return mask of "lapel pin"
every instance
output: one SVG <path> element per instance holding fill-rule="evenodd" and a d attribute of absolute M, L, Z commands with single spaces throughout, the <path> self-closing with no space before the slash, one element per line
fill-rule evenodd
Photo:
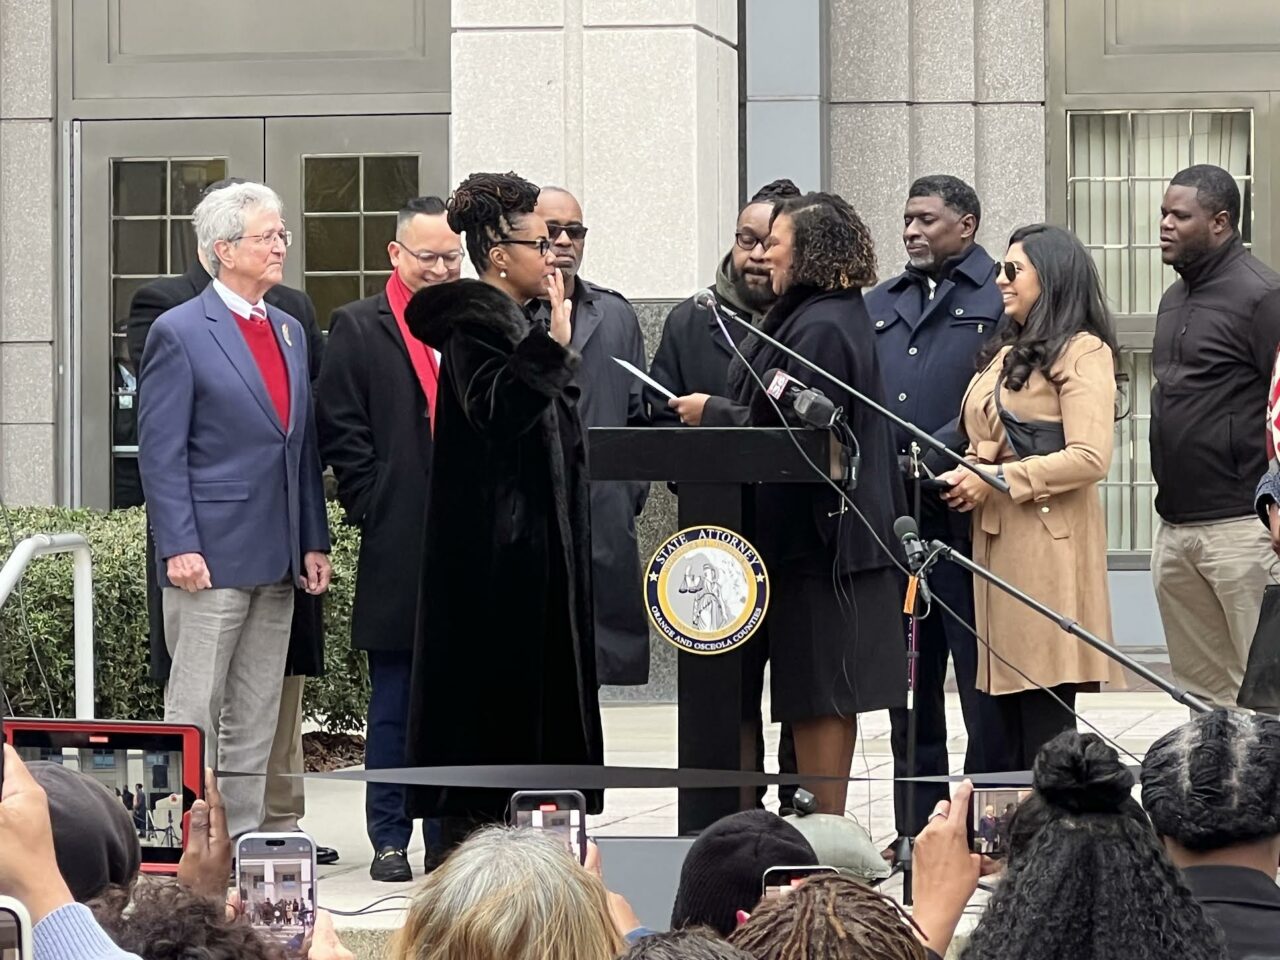
<path fill-rule="evenodd" d="M 287 346 L 292 347 L 293 345 L 289 328 L 288 329 L 287 323 L 281 323 L 281 330 L 283 338 Z"/>

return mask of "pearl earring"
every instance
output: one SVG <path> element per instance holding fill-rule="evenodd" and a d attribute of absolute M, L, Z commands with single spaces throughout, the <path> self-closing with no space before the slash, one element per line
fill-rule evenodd
<path fill-rule="evenodd" d="M 499 275 L 501 279 L 506 279 L 507 277 L 507 273 L 505 270 L 501 270 Z"/>

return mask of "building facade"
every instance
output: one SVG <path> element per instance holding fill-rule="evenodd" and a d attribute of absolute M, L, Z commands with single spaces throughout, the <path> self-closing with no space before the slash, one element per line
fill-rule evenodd
<path fill-rule="evenodd" d="M 1280 9 L 1270 0 L 1224 0 L 1214 5 L 1135 0 L 395 0 L 369 5 L 343 0 L 224 0 L 213 7 L 154 0 L 0 0 L 0 494 L 9 503 L 60 503 L 108 509 L 137 501 L 134 371 L 124 349 L 123 327 L 133 290 L 155 276 L 182 272 L 194 255 L 189 213 L 204 185 L 227 174 L 264 179 L 283 195 L 294 236 L 285 281 L 308 290 L 324 323 L 332 307 L 381 287 L 395 210 L 407 195 L 441 193 L 471 170 L 510 170 L 578 193 L 591 229 L 584 275 L 626 293 L 638 306 L 651 350 L 669 305 L 712 281 L 741 197 L 778 175 L 845 194 L 873 227 L 883 276 L 901 264 L 899 223 L 906 187 L 915 176 L 947 171 L 973 182 L 985 206 L 980 238 L 997 258 L 1012 227 L 1043 219 L 1072 226 L 1095 254 L 1122 329 L 1132 411 L 1117 427 L 1117 455 L 1106 490 L 1117 635 L 1130 647 L 1162 644 L 1147 568 L 1154 520 L 1147 443 L 1150 344 L 1156 303 L 1171 274 L 1158 260 L 1158 198 L 1169 175 L 1192 162 L 1219 162 L 1238 177 L 1245 195 L 1245 239 L 1270 263 L 1277 213 L 1269 197 L 1279 135 Z M 671 693 L 674 657 L 655 644 L 653 682 L 641 697 Z M 645 526 L 650 537 L 671 520 L 670 501 L 659 491 Z"/>

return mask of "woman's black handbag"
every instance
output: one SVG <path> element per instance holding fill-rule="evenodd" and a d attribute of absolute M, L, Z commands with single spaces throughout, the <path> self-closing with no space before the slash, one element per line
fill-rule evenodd
<path fill-rule="evenodd" d="M 1268 584 L 1264 591 L 1259 621 L 1250 649 L 1245 675 L 1237 700 L 1239 706 L 1269 713 L 1280 713 L 1280 584 Z"/>
<path fill-rule="evenodd" d="M 1010 445 L 1020 459 L 1046 455 L 1064 450 L 1066 446 L 1065 431 L 1062 421 L 1022 421 L 1004 407 L 1000 400 L 1000 394 L 1004 379 L 1003 371 L 997 379 L 994 391 L 996 409 L 1009 440 Z"/>

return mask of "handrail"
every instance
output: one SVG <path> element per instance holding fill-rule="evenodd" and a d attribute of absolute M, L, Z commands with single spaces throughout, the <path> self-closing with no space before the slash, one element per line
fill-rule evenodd
<path fill-rule="evenodd" d="M 89 544 L 84 536 L 74 533 L 38 534 L 26 538 L 17 544 L 0 570 L 0 608 L 5 603 L 21 578 L 30 561 L 39 556 L 71 552 L 73 556 L 74 646 L 74 674 L 76 719 L 94 719 L 94 669 L 92 564 Z"/>

